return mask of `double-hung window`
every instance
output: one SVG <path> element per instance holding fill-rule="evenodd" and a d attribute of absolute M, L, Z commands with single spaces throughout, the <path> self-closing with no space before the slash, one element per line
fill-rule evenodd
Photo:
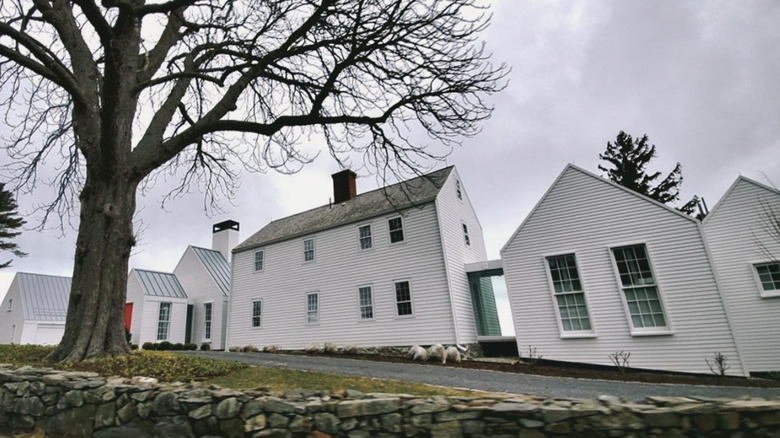
<path fill-rule="evenodd" d="M 252 303 L 252 327 L 261 327 L 262 317 L 262 300 L 254 300 Z"/>
<path fill-rule="evenodd" d="M 667 329 L 667 323 L 661 299 L 656 281 L 654 277 L 645 245 L 641 244 L 616 248 L 612 249 L 620 281 L 630 316 L 631 323 L 634 329 L 661 328 Z"/>
<path fill-rule="evenodd" d="M 254 253 L 254 270 L 257 271 L 262 271 L 264 268 L 264 251 L 261 250 Z"/>
<path fill-rule="evenodd" d="M 171 302 L 160 302 L 159 305 L 158 321 L 157 334 L 157 341 L 168 340 L 170 322 L 171 310 Z"/>
<path fill-rule="evenodd" d="M 304 261 L 307 262 L 314 261 L 315 257 L 315 244 L 314 239 L 305 239 L 304 242 Z"/>
<path fill-rule="evenodd" d="M 470 239 L 467 225 L 464 223 L 462 223 L 463 234 L 464 236 L 464 241 L 467 246 L 470 246 Z"/>
<path fill-rule="evenodd" d="M 363 320 L 373 319 L 374 315 L 373 310 L 373 302 L 372 289 L 369 285 L 364 287 L 360 287 L 358 291 L 359 293 L 359 301 L 360 319 Z"/>
<path fill-rule="evenodd" d="M 395 290 L 397 310 L 397 316 L 408 316 L 413 314 L 411 294 L 410 285 L 408 281 L 395 282 Z"/>
<path fill-rule="evenodd" d="M 319 303 L 318 296 L 319 294 L 315 292 L 307 294 L 306 303 L 307 309 L 307 313 L 306 322 L 310 324 L 319 322 Z"/>
<path fill-rule="evenodd" d="M 757 274 L 761 289 L 762 295 L 775 296 L 776 294 L 780 294 L 780 262 L 771 262 L 767 263 L 762 263 L 754 265 Z"/>
<path fill-rule="evenodd" d="M 390 242 L 393 243 L 404 241 L 404 235 L 402 219 L 401 217 L 396 217 L 388 220 L 388 225 L 390 237 Z"/>
<path fill-rule="evenodd" d="M 211 339 L 212 319 L 212 303 L 204 303 L 204 339 L 209 340 Z"/>
<path fill-rule="evenodd" d="M 368 249 L 372 248 L 372 231 L 370 225 L 367 225 L 359 227 L 359 235 L 360 249 Z"/>
<path fill-rule="evenodd" d="M 592 330 L 581 280 L 578 271 L 575 254 L 567 254 L 547 257 L 547 261 L 553 292 L 557 305 L 561 322 L 560 326 L 564 332 L 586 332 Z"/>

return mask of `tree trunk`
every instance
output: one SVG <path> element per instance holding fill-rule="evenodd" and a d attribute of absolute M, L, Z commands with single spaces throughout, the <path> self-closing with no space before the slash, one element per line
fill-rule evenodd
<path fill-rule="evenodd" d="M 134 241 L 132 226 L 132 219 L 135 209 L 135 194 L 137 183 L 119 175 L 102 172 L 91 175 L 88 171 L 87 180 L 80 196 L 81 206 L 79 228 L 74 261 L 74 268 L 65 331 L 59 346 L 48 356 L 51 360 L 73 362 L 85 359 L 128 354 L 130 350 L 124 332 L 123 319 L 129 257 Z"/>

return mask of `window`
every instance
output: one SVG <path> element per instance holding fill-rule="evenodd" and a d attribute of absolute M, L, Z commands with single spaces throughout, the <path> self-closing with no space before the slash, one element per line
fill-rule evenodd
<path fill-rule="evenodd" d="M 372 289 L 369 285 L 365 287 L 359 287 L 359 299 L 360 319 L 373 319 L 373 304 Z"/>
<path fill-rule="evenodd" d="M 372 240 L 371 225 L 367 225 L 359 227 L 359 233 L 360 249 L 368 249 L 372 248 Z"/>
<path fill-rule="evenodd" d="M 8 304 L 8 306 L 7 311 L 10 312 L 12 311 L 13 305 L 13 298 L 10 298 Z"/>
<path fill-rule="evenodd" d="M 159 305 L 158 323 L 157 332 L 157 340 L 167 340 L 168 338 L 170 321 L 171 311 L 171 302 L 161 302 Z"/>
<path fill-rule="evenodd" d="M 468 246 L 470 246 L 470 240 L 469 236 L 468 229 L 467 225 L 464 223 L 462 225 L 464 238 L 465 244 Z"/>
<path fill-rule="evenodd" d="M 388 224 L 390 235 L 390 242 L 393 243 L 404 241 L 403 225 L 401 217 L 397 217 L 395 218 L 389 219 Z"/>
<path fill-rule="evenodd" d="M 304 241 L 304 261 L 306 262 L 313 261 L 315 257 L 314 250 L 315 252 L 314 239 L 307 239 L 305 240 Z"/>
<path fill-rule="evenodd" d="M 458 199 L 462 200 L 462 194 L 461 185 L 459 180 L 456 180 L 456 194 Z"/>
<path fill-rule="evenodd" d="M 308 293 L 307 296 L 307 323 L 317 323 L 319 320 L 319 312 L 318 293 Z"/>
<path fill-rule="evenodd" d="M 632 324 L 635 329 L 667 326 L 662 304 L 657 285 L 654 278 L 646 250 L 645 245 L 635 245 L 616 248 L 612 250 L 628 308 Z"/>
<path fill-rule="evenodd" d="M 252 327 L 261 327 L 262 317 L 262 304 L 261 300 L 256 300 L 252 302 Z"/>
<path fill-rule="evenodd" d="M 264 268 L 264 251 L 257 251 L 254 255 L 254 270 L 257 271 L 262 271 Z"/>
<path fill-rule="evenodd" d="M 410 286 L 408 281 L 395 282 L 395 292 L 396 296 L 397 312 L 398 316 L 407 316 L 413 314 Z"/>
<path fill-rule="evenodd" d="M 204 339 L 211 340 L 212 307 L 212 303 L 204 303 Z"/>
<path fill-rule="evenodd" d="M 754 264 L 763 291 L 776 291 L 780 290 L 780 262 L 774 262 L 770 263 Z"/>
<path fill-rule="evenodd" d="M 592 329 L 590 322 L 584 295 L 576 263 L 576 258 L 574 254 L 547 257 L 547 259 L 554 296 L 558 307 L 562 331 L 588 331 Z"/>

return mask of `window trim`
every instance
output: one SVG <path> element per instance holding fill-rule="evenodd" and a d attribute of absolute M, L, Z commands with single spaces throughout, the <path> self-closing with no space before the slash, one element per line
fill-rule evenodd
<path fill-rule="evenodd" d="M 357 226 L 358 238 L 358 249 L 361 251 L 369 251 L 374 249 L 374 241 L 373 236 L 374 238 L 373 228 L 371 223 L 362 224 Z M 368 227 L 369 231 L 368 240 L 369 238 L 369 246 L 366 248 L 364 248 L 361 241 L 365 238 L 361 236 L 361 229 L 367 227 Z"/>
<path fill-rule="evenodd" d="M 203 313 L 204 311 L 203 320 L 204 324 L 203 341 L 211 341 L 212 339 L 214 308 L 214 301 L 208 301 L 203 303 Z M 207 304 L 209 307 L 209 318 L 207 321 L 206 316 L 207 316 L 206 309 Z"/>
<path fill-rule="evenodd" d="M 168 301 L 159 301 L 158 304 L 157 327 L 157 330 L 155 335 L 156 341 L 164 341 L 169 340 L 170 336 L 170 325 L 172 313 L 172 302 Z M 167 320 L 161 320 L 161 311 L 164 304 L 168 304 L 168 309 Z M 160 323 L 166 323 L 166 332 L 164 337 L 160 339 Z"/>
<path fill-rule="evenodd" d="M 264 254 L 265 250 L 263 249 L 259 249 L 254 251 L 254 260 L 253 271 L 256 272 L 263 272 L 265 268 L 265 256 Z M 258 260 L 256 255 L 261 254 L 260 261 L 260 269 L 257 268 Z"/>
<path fill-rule="evenodd" d="M 303 244 L 303 263 L 314 263 L 316 260 L 316 242 L 314 237 L 309 237 L 302 240 Z M 308 242 L 309 241 L 313 242 L 312 243 L 312 247 L 311 251 L 312 255 L 312 259 L 310 260 L 306 260 L 306 253 L 307 251 L 306 246 L 306 242 Z"/>
<path fill-rule="evenodd" d="M 586 289 L 584 276 L 580 267 L 578 252 L 573 250 L 569 251 L 564 250 L 542 255 L 542 261 L 545 271 L 552 304 L 556 317 L 556 321 L 559 332 L 559 337 L 563 339 L 576 339 L 595 338 L 598 336 Z M 548 261 L 549 258 L 565 256 L 570 254 L 574 256 L 574 260 L 577 271 L 581 289 L 580 291 L 583 295 L 590 325 L 590 330 L 571 330 L 567 331 L 563 329 L 562 319 L 557 301 L 554 284 Z"/>
<path fill-rule="evenodd" d="M 750 268 L 758 291 L 761 298 L 771 298 L 780 297 L 780 289 L 766 290 L 763 288 L 763 284 L 758 273 L 757 267 L 760 265 L 767 265 L 776 264 L 780 265 L 780 261 L 771 261 L 764 260 L 760 261 L 750 262 Z"/>
<path fill-rule="evenodd" d="M 462 227 L 461 226 L 464 239 L 464 244 L 469 247 L 471 247 L 471 242 L 470 235 L 468 229 L 468 225 L 463 221 L 461 221 Z"/>
<path fill-rule="evenodd" d="M 399 215 L 395 215 L 397 216 L 392 216 L 387 218 L 388 239 L 389 245 L 394 245 L 401 244 L 407 241 L 407 237 L 405 232 L 403 216 Z M 400 221 L 401 225 L 400 229 L 401 233 L 401 240 L 394 242 L 392 240 L 392 234 L 393 230 L 391 230 L 390 225 L 390 220 L 398 219 Z"/>
<path fill-rule="evenodd" d="M 401 279 L 397 279 L 392 281 L 392 286 L 393 302 L 395 317 L 397 319 L 407 319 L 414 318 L 416 315 L 415 311 L 414 296 L 412 284 L 411 280 L 407 278 L 403 278 Z M 398 310 L 398 303 L 396 288 L 396 284 L 404 282 L 408 283 L 409 291 L 409 303 L 410 303 L 412 312 L 407 315 L 400 315 Z"/>
<path fill-rule="evenodd" d="M 318 326 L 321 322 L 321 303 L 319 290 L 305 293 L 304 307 L 305 309 L 305 324 L 308 326 Z M 316 321 L 310 321 L 309 314 L 310 316 L 309 303 L 309 296 L 314 295 L 317 297 L 316 301 L 317 305 L 316 314 L 317 318 Z"/>
<path fill-rule="evenodd" d="M 251 303 L 252 303 L 251 309 L 250 322 L 250 329 L 258 329 L 262 328 L 263 314 L 263 302 L 262 298 L 255 298 L 257 299 L 252 299 Z M 260 311 L 259 315 L 255 315 L 254 312 L 255 306 L 253 304 L 257 302 L 260 303 Z M 258 318 L 258 325 L 254 325 L 255 318 Z"/>
<path fill-rule="evenodd" d="M 615 278 L 616 284 L 621 300 L 631 336 L 639 337 L 642 336 L 665 336 L 674 334 L 673 325 L 670 315 L 667 311 L 665 304 L 665 298 L 657 277 L 652 260 L 655 258 L 651 251 L 650 247 L 646 241 L 621 243 L 607 246 L 607 249 Z M 640 245 L 644 246 L 651 274 L 652 274 L 661 307 L 666 323 L 666 327 L 646 327 L 638 328 L 634 326 L 627 300 L 614 253 L 614 249 Z"/>
<path fill-rule="evenodd" d="M 368 322 L 375 321 L 376 317 L 376 302 L 375 297 L 374 288 L 373 284 L 364 284 L 357 287 L 357 310 L 358 322 Z M 360 293 L 363 288 L 368 288 L 370 292 L 371 300 L 371 304 L 372 316 L 369 318 L 362 318 L 362 311 L 363 307 L 368 307 L 361 304 L 361 297 Z"/>

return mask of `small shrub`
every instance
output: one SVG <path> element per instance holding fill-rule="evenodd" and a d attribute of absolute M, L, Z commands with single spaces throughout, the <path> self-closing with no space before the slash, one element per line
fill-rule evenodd
<path fill-rule="evenodd" d="M 227 349 L 231 352 L 241 352 L 242 348 L 241 346 L 235 345 L 233 346 L 231 346 Z"/>
<path fill-rule="evenodd" d="M 528 345 L 527 353 L 527 357 L 525 363 L 531 366 L 535 366 L 544 356 L 537 352 L 537 348 L 532 346 L 533 345 Z M 522 353 L 521 356 L 522 359 Z"/>
<path fill-rule="evenodd" d="M 197 350 L 197 345 L 194 343 L 185 343 L 184 345 L 184 349 L 189 351 L 193 351 Z"/>
<path fill-rule="evenodd" d="M 253 345 L 245 345 L 242 349 L 243 352 L 258 352 L 258 348 Z"/>
<path fill-rule="evenodd" d="M 610 359 L 615 366 L 621 373 L 625 373 L 630 367 L 629 363 L 629 359 L 631 354 L 630 352 L 626 352 L 621 350 L 611 354 L 609 356 Z"/>
<path fill-rule="evenodd" d="M 159 343 L 157 349 L 161 351 L 167 351 L 172 350 L 173 345 L 171 342 L 167 341 L 163 341 Z"/>
<path fill-rule="evenodd" d="M 142 348 L 145 350 L 151 350 L 153 351 L 157 349 L 157 345 L 151 342 L 146 342 L 142 344 Z"/>
<path fill-rule="evenodd" d="M 339 348 L 334 344 L 325 342 L 323 349 L 324 353 L 329 354 L 338 354 L 339 352 Z"/>
<path fill-rule="evenodd" d="M 270 353 L 274 353 L 278 351 L 279 349 L 280 348 L 276 345 L 267 345 L 262 348 L 263 353 L 264 352 Z"/>
<path fill-rule="evenodd" d="M 726 355 L 725 355 L 720 352 L 715 352 L 712 360 L 705 358 L 705 362 L 712 373 L 719 376 L 725 376 L 726 371 L 731 368 L 727 363 L 728 359 Z"/>
<path fill-rule="evenodd" d="M 353 355 L 358 354 L 359 350 L 357 346 L 353 344 L 348 344 L 350 345 L 346 345 L 343 349 L 343 353 L 346 354 Z"/>
<path fill-rule="evenodd" d="M 313 344 L 311 345 L 309 345 L 304 351 L 305 353 L 310 354 L 316 354 L 321 353 L 321 349 L 315 345 Z"/>
<path fill-rule="evenodd" d="M 136 344 L 134 344 L 130 343 L 129 345 L 131 350 L 138 350 L 139 346 Z"/>
<path fill-rule="evenodd" d="M 203 351 L 209 351 L 211 350 L 210 343 L 202 343 L 200 347 L 200 350 Z"/>
<path fill-rule="evenodd" d="M 184 350 L 184 344 L 180 343 L 173 344 L 172 349 L 172 350 L 176 351 L 180 351 Z"/>

